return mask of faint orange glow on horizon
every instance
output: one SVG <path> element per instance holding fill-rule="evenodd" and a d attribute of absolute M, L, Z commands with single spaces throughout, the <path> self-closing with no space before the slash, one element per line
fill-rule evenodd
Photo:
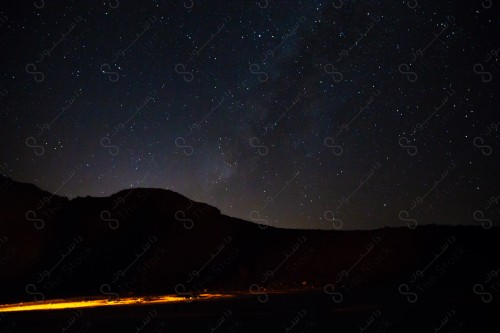
<path fill-rule="evenodd" d="M 147 297 L 134 297 L 120 298 L 115 300 L 105 299 L 57 299 L 35 302 L 30 302 L 0 305 L 0 312 L 36 311 L 51 310 L 73 309 L 80 308 L 88 308 L 110 306 L 141 305 L 181 302 L 187 302 L 195 300 L 202 300 L 226 298 L 236 296 L 229 294 L 199 294 L 194 297 L 190 298 L 174 295 Z"/>

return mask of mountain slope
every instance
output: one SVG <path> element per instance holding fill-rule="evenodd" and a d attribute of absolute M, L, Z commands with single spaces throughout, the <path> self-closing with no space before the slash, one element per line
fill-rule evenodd
<path fill-rule="evenodd" d="M 492 253 L 498 253 L 499 228 L 484 229 L 479 227 L 423 226 L 413 230 L 406 228 L 388 228 L 370 231 L 330 231 L 279 229 L 260 225 L 222 215 L 218 209 L 167 190 L 142 188 L 125 190 L 105 198 L 78 198 L 70 200 L 43 191 L 31 185 L 18 183 L 3 177 L 0 198 L 0 302 L 47 299 L 60 297 L 103 294 L 111 298 L 134 294 L 185 293 L 222 290 L 251 292 L 263 299 L 266 292 L 273 289 L 316 288 L 332 295 L 334 302 L 353 303 L 373 301 L 427 302 L 444 299 L 481 304 L 482 299 L 477 283 L 492 294 L 499 283 L 498 276 L 486 281 L 488 274 L 500 268 L 500 260 Z"/>

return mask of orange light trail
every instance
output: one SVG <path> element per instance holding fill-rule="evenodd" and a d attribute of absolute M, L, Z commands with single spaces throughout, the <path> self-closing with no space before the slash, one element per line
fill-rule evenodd
<path fill-rule="evenodd" d="M 36 311 L 51 310 L 57 310 L 83 308 L 88 308 L 110 306 L 143 305 L 168 303 L 183 302 L 189 302 L 195 300 L 219 299 L 233 297 L 236 295 L 226 294 L 207 294 L 199 294 L 190 298 L 174 295 L 147 297 L 134 297 L 122 298 L 114 300 L 106 299 L 57 299 L 35 302 L 30 302 L 0 305 L 0 312 Z"/>

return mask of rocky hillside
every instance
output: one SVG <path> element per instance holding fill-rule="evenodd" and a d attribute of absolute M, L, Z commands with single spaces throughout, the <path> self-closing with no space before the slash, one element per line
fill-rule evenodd
<path fill-rule="evenodd" d="M 414 228 L 388 228 L 370 231 L 333 231 L 278 229 L 221 215 L 218 209 L 167 190 L 141 188 L 125 190 L 105 198 L 77 198 L 72 200 L 45 192 L 32 185 L 19 183 L 7 178 L 0 179 L 0 299 L 2 303 L 24 300 L 39 300 L 59 297 L 104 294 L 111 298 L 135 294 L 177 293 L 184 295 L 204 291 L 235 290 L 253 293 L 265 300 L 268 291 L 275 289 L 315 288 L 331 295 L 335 302 L 352 303 L 400 301 L 412 303 L 446 299 L 455 302 L 479 303 L 500 298 L 500 260 L 498 255 L 499 228 L 438 226 L 430 225 Z"/>

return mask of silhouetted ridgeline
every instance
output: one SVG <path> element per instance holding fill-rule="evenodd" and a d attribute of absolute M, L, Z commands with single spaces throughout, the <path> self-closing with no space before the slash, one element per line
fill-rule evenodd
<path fill-rule="evenodd" d="M 86 197 L 71 200 L 45 192 L 32 185 L 19 183 L 2 176 L 0 186 L 0 299 L 2 303 L 23 300 L 38 300 L 66 296 L 93 295 L 105 294 L 111 298 L 135 294 L 179 293 L 187 295 L 191 292 L 226 290 L 242 290 L 265 298 L 267 289 L 317 288 L 332 296 L 334 302 L 345 304 L 371 300 L 380 302 L 390 300 L 413 303 L 447 299 L 482 304 L 488 301 L 495 303 L 500 296 L 499 230 L 495 227 L 488 229 L 477 227 L 424 226 L 411 230 L 407 228 L 388 228 L 371 231 L 330 231 L 277 229 L 221 215 L 218 209 L 167 190 L 142 188 L 125 190 L 105 198 Z"/>

